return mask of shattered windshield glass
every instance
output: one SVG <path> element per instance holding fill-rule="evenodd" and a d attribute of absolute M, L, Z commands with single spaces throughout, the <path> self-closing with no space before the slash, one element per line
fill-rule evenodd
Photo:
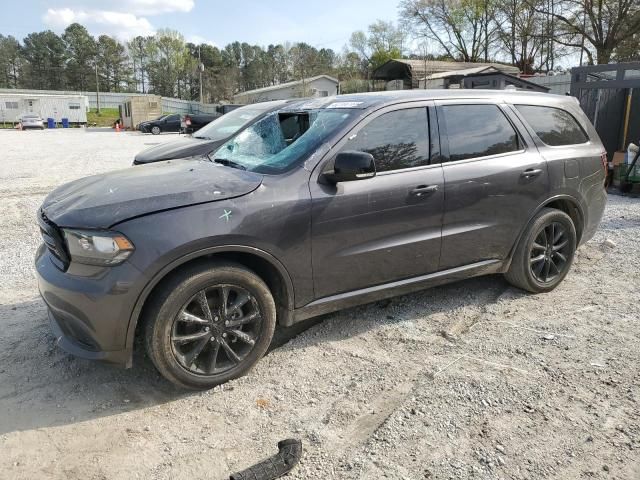
<path fill-rule="evenodd" d="M 305 156 L 312 153 L 323 141 L 342 127 L 359 112 L 355 110 L 345 109 L 321 109 L 299 112 L 280 111 L 269 114 L 231 139 L 212 155 L 216 162 L 226 165 L 261 173 L 274 174 L 284 172 Z"/>

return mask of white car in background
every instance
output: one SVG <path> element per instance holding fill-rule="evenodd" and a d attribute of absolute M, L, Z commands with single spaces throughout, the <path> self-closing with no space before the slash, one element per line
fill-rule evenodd
<path fill-rule="evenodd" d="M 28 113 L 21 115 L 20 120 L 21 125 L 23 129 L 35 128 L 43 130 L 45 128 L 43 119 L 37 114 Z"/>

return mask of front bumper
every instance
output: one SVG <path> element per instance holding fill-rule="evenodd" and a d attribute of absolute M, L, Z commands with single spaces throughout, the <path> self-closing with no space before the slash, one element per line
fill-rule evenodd
<path fill-rule="evenodd" d="M 141 289 L 136 286 L 143 283 L 141 273 L 127 262 L 115 267 L 97 267 L 78 265 L 71 265 L 66 273 L 54 265 L 46 248 L 41 245 L 36 255 L 35 263 L 40 293 L 49 310 L 50 325 L 60 347 L 69 353 L 87 359 L 98 360 L 125 367 L 131 367 L 131 348 L 127 346 L 126 338 L 132 311 Z"/>
<path fill-rule="evenodd" d="M 66 333 L 62 327 L 63 321 L 57 318 L 51 309 L 52 308 L 48 308 L 48 317 L 51 330 L 56 339 L 56 345 L 66 352 L 77 357 L 86 359 L 99 361 L 126 368 L 131 367 L 131 353 L 125 349 L 116 351 L 107 351 L 95 350 L 86 344 L 82 344 L 71 334 Z M 66 329 L 70 325 L 65 322 Z"/>

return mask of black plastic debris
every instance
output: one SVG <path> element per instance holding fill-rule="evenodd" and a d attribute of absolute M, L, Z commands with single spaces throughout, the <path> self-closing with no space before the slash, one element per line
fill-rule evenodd
<path fill-rule="evenodd" d="M 281 441 L 277 444 L 279 451 L 277 454 L 245 470 L 231 475 L 229 480 L 269 480 L 276 479 L 283 476 L 292 470 L 298 463 L 302 455 L 302 442 L 297 439 L 287 439 Z"/>

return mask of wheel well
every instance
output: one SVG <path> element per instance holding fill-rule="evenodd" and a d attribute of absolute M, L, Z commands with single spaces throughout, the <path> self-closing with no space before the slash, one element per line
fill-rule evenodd
<path fill-rule="evenodd" d="M 566 213 L 572 220 L 576 229 L 576 239 L 578 245 L 580 243 L 583 231 L 584 224 L 584 220 L 580 211 L 576 203 L 567 199 L 556 199 L 545 205 L 545 207 L 557 209 Z"/>
<path fill-rule="evenodd" d="M 243 252 L 220 252 L 200 256 L 179 265 L 164 275 L 153 287 L 146 298 L 138 316 L 133 340 L 135 349 L 136 340 L 140 338 L 143 327 L 146 309 L 154 295 L 164 283 L 184 270 L 204 262 L 214 262 L 218 260 L 224 260 L 234 262 L 242 265 L 253 271 L 257 275 L 266 283 L 273 296 L 276 306 L 278 323 L 287 325 L 290 320 L 293 299 L 283 275 L 271 262 L 255 254 Z"/>

